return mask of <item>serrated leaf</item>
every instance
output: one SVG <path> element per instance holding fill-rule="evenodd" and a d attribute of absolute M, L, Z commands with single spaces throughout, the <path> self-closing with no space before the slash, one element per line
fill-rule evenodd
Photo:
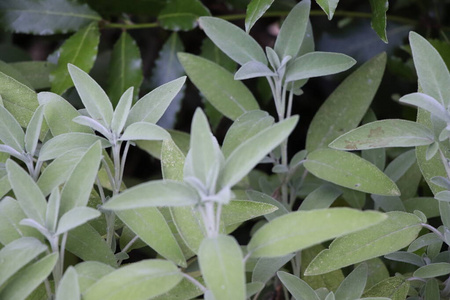
<path fill-rule="evenodd" d="M 280 256 L 306 248 L 327 240 L 366 228 L 380 222 L 386 218 L 383 214 L 376 212 L 363 212 L 346 208 L 334 208 L 332 209 L 326 209 L 307 211 L 297 211 L 277 218 L 260 228 L 252 237 L 248 245 L 248 250 L 255 257 L 267 257 Z M 297 228 L 294 232 L 288 228 Z M 308 226 L 303 225 L 308 223 Z"/>
<path fill-rule="evenodd" d="M 251 0 L 247 7 L 245 22 L 245 29 L 247 33 L 250 32 L 251 29 L 258 19 L 262 17 L 264 14 L 270 7 L 274 1 L 275 0 Z"/>
<path fill-rule="evenodd" d="M 139 93 L 139 88 L 143 80 L 142 61 L 140 51 L 134 39 L 125 31 L 124 31 L 114 46 L 110 63 L 109 68 L 108 87 L 107 92 L 114 107 L 116 106 L 122 94 L 130 87 L 134 87 L 134 98 L 136 99 Z"/>
<path fill-rule="evenodd" d="M 370 3 L 372 11 L 372 18 L 371 25 L 374 30 L 381 39 L 386 43 L 388 43 L 388 41 L 386 33 L 386 26 L 387 20 L 386 13 L 389 7 L 389 1 L 387 0 L 370 0 Z"/>
<path fill-rule="evenodd" d="M 345 71 L 353 66 L 356 62 L 354 59 L 344 54 L 327 52 L 320 52 L 311 52 L 297 58 L 288 67 L 286 73 L 286 82 L 290 82 L 310 78 L 334 74 Z"/>
<path fill-rule="evenodd" d="M 233 74 L 211 61 L 188 53 L 179 53 L 178 57 L 190 79 L 212 105 L 223 114 L 230 119 L 234 120 L 244 113 L 249 111 L 259 109 L 259 105 L 252 94 L 242 82 L 234 80 Z"/>
<path fill-rule="evenodd" d="M 70 76 L 68 69 L 68 64 L 72 64 L 75 65 L 84 71 L 89 72 L 93 66 L 97 55 L 100 38 L 100 35 L 98 27 L 96 23 L 91 23 L 91 24 L 77 32 L 65 41 L 59 50 L 59 55 L 57 67 L 50 73 L 51 91 L 57 94 L 62 94 L 74 84 Z"/>
<path fill-rule="evenodd" d="M 423 125 L 416 122 L 399 119 L 388 119 L 369 123 L 348 132 L 338 138 L 330 143 L 329 147 L 342 150 L 359 150 L 392 147 L 408 147 L 428 145 L 434 142 L 434 136 L 433 132 Z"/>
<path fill-rule="evenodd" d="M 24 152 L 24 141 L 25 135 L 20 125 L 11 113 L 6 109 L 2 106 L 0 106 L 0 141 L 9 146 L 20 153 Z"/>
<path fill-rule="evenodd" d="M 201 244 L 198 254 L 198 258 L 201 270 L 207 287 L 212 293 L 215 300 L 241 299 L 245 299 L 245 274 L 242 251 L 234 238 L 230 236 L 220 235 L 216 237 L 205 238 Z"/>
<path fill-rule="evenodd" d="M 113 112 L 113 108 L 111 103 L 108 97 L 102 88 L 85 72 L 79 68 L 69 63 L 69 72 L 74 83 L 78 93 L 82 101 L 90 116 L 98 121 L 103 125 L 109 129 L 111 123 Z"/>
<path fill-rule="evenodd" d="M 385 220 L 371 227 L 339 238 L 333 241 L 328 249 L 321 252 L 311 263 L 305 271 L 305 275 L 316 275 L 326 273 L 353 264 L 396 251 L 410 244 L 417 236 L 421 228 L 421 220 L 415 215 L 403 212 L 388 212 Z"/>
<path fill-rule="evenodd" d="M 94 219 L 100 216 L 100 212 L 96 210 L 89 207 L 75 207 L 61 216 L 58 223 L 58 227 L 55 235 L 60 235 L 87 222 L 92 219 Z"/>
<path fill-rule="evenodd" d="M 153 260 L 145 260 L 122 267 L 104 276 L 89 288 L 83 295 L 83 299 L 88 300 L 105 299 L 116 300 L 120 300 L 128 298 L 136 300 L 145 300 L 159 295 L 168 291 L 180 282 L 182 278 L 182 274 L 172 262 L 155 259 Z"/>
<path fill-rule="evenodd" d="M 161 140 L 170 139 L 170 134 L 165 130 L 161 127 L 152 123 L 148 122 L 136 122 L 126 127 L 122 136 L 118 139 L 122 141 L 135 140 Z"/>
<path fill-rule="evenodd" d="M 197 24 L 197 19 L 201 16 L 210 16 L 209 10 L 198 0 L 174 0 L 167 3 L 166 5 L 161 11 L 158 16 L 158 20 L 162 27 L 166 29 L 175 31 L 182 30 L 186 31 L 195 28 Z"/>
<path fill-rule="evenodd" d="M 339 2 L 339 0 L 316 0 L 317 3 L 327 15 L 329 20 L 333 19 L 334 13 Z"/>
<path fill-rule="evenodd" d="M 319 296 L 316 293 L 306 282 L 294 275 L 282 271 L 278 271 L 277 274 L 283 284 L 288 290 L 296 300 L 320 300 Z"/>
<path fill-rule="evenodd" d="M 65 272 L 63 277 L 62 277 L 56 290 L 55 300 L 81 300 L 80 290 L 78 282 L 78 276 L 76 271 L 74 267 L 70 266 Z"/>
<path fill-rule="evenodd" d="M 8 0 L 0 2 L 0 26 L 12 32 L 42 35 L 49 35 L 57 33 L 64 33 L 76 31 L 88 23 L 95 21 L 100 21 L 101 17 L 86 4 L 81 4 L 77 2 L 54 0 L 43 1 L 23 0 Z"/>
<path fill-rule="evenodd" d="M 250 61 L 258 61 L 266 65 L 267 65 L 267 59 L 262 49 L 254 39 L 237 26 L 219 18 L 209 17 L 201 17 L 199 20 L 200 26 L 204 29 L 205 33 L 222 51 L 239 64 L 242 65 Z"/>
<path fill-rule="evenodd" d="M 43 107 L 41 104 L 36 110 L 31 119 L 26 131 L 24 141 L 25 139 L 25 149 L 30 155 L 34 156 L 38 142 L 40 133 L 41 133 L 41 129 L 43 121 Z"/>
<path fill-rule="evenodd" d="M 386 61 L 386 54 L 382 53 L 361 66 L 342 82 L 328 98 L 315 115 L 309 127 L 306 142 L 306 149 L 310 152 L 317 149 L 325 147 L 344 132 L 346 132 L 358 126 L 371 103 L 381 81 L 385 67 Z"/>

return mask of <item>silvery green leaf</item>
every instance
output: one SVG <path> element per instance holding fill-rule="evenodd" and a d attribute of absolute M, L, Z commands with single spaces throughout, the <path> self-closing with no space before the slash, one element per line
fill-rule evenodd
<path fill-rule="evenodd" d="M 90 116 L 94 119 L 101 123 L 105 127 L 109 128 L 111 123 L 113 112 L 113 108 L 111 103 L 108 97 L 105 92 L 88 74 L 77 67 L 71 64 L 68 65 L 70 75 L 74 83 L 78 93 L 82 101 Z"/>
<path fill-rule="evenodd" d="M 336 291 L 335 294 L 336 299 L 340 300 L 343 299 L 357 299 L 361 297 L 364 291 L 366 285 L 368 273 L 368 268 L 367 264 L 362 263 L 353 270 L 342 282 Z"/>
<path fill-rule="evenodd" d="M 37 108 L 32 117 L 27 127 L 24 140 L 25 140 L 25 149 L 30 155 L 34 156 L 38 142 L 41 129 L 43 121 L 43 107 L 42 105 Z"/>
<path fill-rule="evenodd" d="M 275 43 L 274 49 L 280 59 L 281 59 L 287 56 L 296 57 L 299 51 L 304 38 L 307 26 L 309 20 L 310 4 L 311 6 L 310 0 L 303 0 L 296 5 L 290 12 L 284 21 L 281 28 Z"/>
<path fill-rule="evenodd" d="M 83 293 L 93 284 L 101 278 L 115 270 L 114 268 L 109 265 L 96 261 L 87 261 L 76 264 L 74 267 L 77 273 L 78 277 L 78 282 L 80 289 L 81 293 Z"/>
<path fill-rule="evenodd" d="M 303 79 L 328 75 L 342 72 L 352 67 L 356 62 L 354 59 L 344 54 L 327 52 L 311 52 L 297 58 L 288 67 L 286 73 L 286 82 L 296 81 Z"/>
<path fill-rule="evenodd" d="M 111 138 L 111 134 L 108 129 L 99 122 L 89 117 L 85 116 L 76 116 L 72 121 L 81 125 L 87 126 L 100 133 L 107 139 L 110 140 Z"/>
<path fill-rule="evenodd" d="M 23 161 L 27 161 L 27 157 L 22 153 L 16 150 L 12 147 L 8 145 L 0 144 L 0 152 L 13 156 Z"/>
<path fill-rule="evenodd" d="M 425 286 L 425 290 L 424 295 L 425 299 L 439 299 L 441 294 L 440 287 L 439 288 L 440 282 L 437 278 L 432 278 L 428 280 L 427 279 Z"/>
<path fill-rule="evenodd" d="M 278 55 L 273 48 L 269 47 L 266 47 L 266 53 L 270 66 L 272 66 L 273 69 L 278 70 L 281 64 L 280 57 L 279 59 Z"/>
<path fill-rule="evenodd" d="M 330 207 L 333 202 L 343 193 L 339 188 L 329 184 L 324 184 L 309 194 L 303 201 L 298 209 L 299 210 L 306 210 L 321 209 Z"/>
<path fill-rule="evenodd" d="M 235 72 L 234 79 L 237 80 L 241 80 L 259 77 L 268 77 L 266 76 L 272 77 L 277 76 L 277 74 L 264 64 L 260 62 L 256 61 L 249 61 L 240 67 L 236 73 Z"/>
<path fill-rule="evenodd" d="M 416 150 L 412 149 L 401 154 L 394 159 L 389 164 L 385 169 L 384 172 L 392 181 L 397 182 L 400 178 L 404 176 L 409 169 L 416 163 L 416 158 L 415 151 Z"/>
<path fill-rule="evenodd" d="M 441 176 L 436 176 L 432 178 L 431 177 L 431 182 L 445 189 L 450 190 L 450 180 L 448 178 Z"/>
<path fill-rule="evenodd" d="M 235 25 L 227 21 L 213 17 L 199 17 L 199 23 L 205 32 L 205 33 L 218 47 L 232 59 L 241 65 L 243 65 L 250 61 L 258 61 L 266 65 L 267 65 L 267 59 L 262 49 L 256 41 L 251 36 Z"/>
<path fill-rule="evenodd" d="M 422 93 L 411 93 L 400 98 L 399 101 L 405 103 L 419 107 L 428 111 L 433 115 L 446 122 L 450 122 L 450 116 L 443 105 L 434 98 L 426 94 Z"/>
<path fill-rule="evenodd" d="M 386 258 L 390 260 L 398 261 L 407 263 L 415 265 L 421 267 L 425 265 L 423 258 L 418 255 L 414 253 L 403 251 L 396 251 L 398 252 L 391 253 L 384 256 Z"/>
<path fill-rule="evenodd" d="M 130 111 L 133 99 L 133 94 L 134 88 L 130 87 L 122 94 L 114 111 L 111 123 L 111 131 L 117 135 L 121 133 L 124 128 L 126 122 Z"/>
<path fill-rule="evenodd" d="M 64 276 L 62 277 L 56 290 L 55 300 L 80 300 L 81 298 L 77 272 L 73 266 L 69 266 L 67 270 L 64 272 Z"/>
<path fill-rule="evenodd" d="M 59 187 L 55 187 L 50 195 L 47 206 L 47 208 L 45 216 L 45 227 L 51 232 L 55 232 L 56 230 L 58 221 L 60 204 L 61 197 L 59 189 Z"/>
<path fill-rule="evenodd" d="M 274 1 L 275 0 L 253 0 L 248 4 L 247 9 L 245 21 L 245 29 L 247 34 L 259 18 L 263 16 L 264 14 L 270 7 Z"/>
<path fill-rule="evenodd" d="M 4 107 L 0 105 L 0 141 L 7 145 L 11 147 L 20 153 L 24 152 L 24 141 L 25 135 L 19 123 L 9 111 Z"/>
<path fill-rule="evenodd" d="M 118 139 L 122 141 L 135 140 L 163 140 L 171 138 L 170 134 L 163 128 L 155 124 L 148 122 L 135 122 L 126 127 L 122 136 Z"/>
<path fill-rule="evenodd" d="M 260 282 L 265 284 L 267 282 L 276 274 L 276 272 L 292 259 L 295 255 L 295 253 L 291 253 L 284 256 L 267 258 L 260 258 L 258 259 L 252 272 L 252 282 Z"/>
<path fill-rule="evenodd" d="M 269 214 L 264 215 L 265 218 L 269 221 L 270 221 L 278 217 L 289 213 L 289 212 L 283 204 L 270 196 L 266 194 L 256 191 L 254 191 L 250 190 L 246 192 L 247 195 L 252 201 L 266 203 L 276 206 L 278 209 L 275 211 Z"/>
<path fill-rule="evenodd" d="M 272 213 L 278 209 L 275 205 L 255 201 L 241 200 L 231 200 L 228 204 L 222 207 L 221 218 L 226 226 L 238 223 L 241 223 L 254 218 L 268 214 Z"/>
<path fill-rule="evenodd" d="M 416 270 L 413 274 L 413 276 L 423 278 L 432 278 L 441 276 L 446 275 L 450 273 L 450 263 L 440 262 L 442 263 L 433 263 L 423 266 Z"/>
<path fill-rule="evenodd" d="M 442 243 L 442 242 L 441 238 L 434 233 L 429 233 L 420 236 L 412 242 L 410 244 L 407 250 L 408 252 L 412 252 L 417 251 L 417 250 L 422 248 L 433 244 Z M 449 202 L 444 202 L 447 203 Z"/>
<path fill-rule="evenodd" d="M 396 300 L 402 300 L 407 298 L 408 293 L 410 286 L 410 281 L 402 277 L 398 276 L 394 276 L 386 279 L 378 283 L 372 287 L 363 294 L 363 297 L 374 297 L 371 299 L 388 300 L 386 299 Z M 388 297 L 384 298 L 381 297 Z"/>
<path fill-rule="evenodd" d="M 56 235 L 60 235 L 87 222 L 92 219 L 98 218 L 101 214 L 99 211 L 89 207 L 76 207 L 63 214 L 59 220 Z"/>
<path fill-rule="evenodd" d="M 296 300 L 320 300 L 319 296 L 316 293 L 307 283 L 298 277 L 283 271 L 279 271 L 277 274 L 283 284 L 288 290 Z"/>
<path fill-rule="evenodd" d="M 450 191 L 446 190 L 445 191 L 441 191 L 435 194 L 435 199 L 439 200 L 440 201 L 450 202 Z"/>
<path fill-rule="evenodd" d="M 426 156 L 425 157 L 427 161 L 431 159 L 435 156 L 439 149 L 439 142 L 435 142 L 431 144 L 427 147 L 426 154 Z"/>

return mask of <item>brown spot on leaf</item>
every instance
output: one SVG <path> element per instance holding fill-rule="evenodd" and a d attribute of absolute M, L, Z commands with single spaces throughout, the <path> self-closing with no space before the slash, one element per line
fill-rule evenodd
<path fill-rule="evenodd" d="M 384 134 L 384 130 L 380 127 L 378 127 L 374 129 L 370 129 L 370 132 L 368 136 L 369 138 L 373 138 L 380 137 Z"/>
<path fill-rule="evenodd" d="M 357 144 L 353 141 L 345 140 L 346 145 L 345 148 L 345 149 L 352 150 L 356 150 L 357 148 Z"/>

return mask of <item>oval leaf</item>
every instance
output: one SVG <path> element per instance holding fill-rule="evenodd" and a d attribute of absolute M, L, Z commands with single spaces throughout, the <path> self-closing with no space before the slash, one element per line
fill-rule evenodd
<path fill-rule="evenodd" d="M 425 266 L 423 266 L 416 270 L 413 274 L 414 277 L 427 278 L 432 278 L 450 274 L 450 263 L 441 262 L 439 263 L 432 263 Z"/>

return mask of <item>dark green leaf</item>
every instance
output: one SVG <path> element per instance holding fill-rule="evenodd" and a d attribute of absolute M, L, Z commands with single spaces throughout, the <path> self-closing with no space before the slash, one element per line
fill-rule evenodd
<path fill-rule="evenodd" d="M 198 0 L 172 0 L 167 3 L 166 7 L 162 9 L 158 16 L 158 20 L 162 27 L 165 29 L 176 31 L 182 30 L 186 31 L 195 28 L 197 24 L 197 19 L 201 16 L 210 16 L 209 10 Z"/>
<path fill-rule="evenodd" d="M 371 25 L 372 27 L 381 39 L 386 43 L 388 43 L 388 41 L 386 33 L 386 19 L 387 21 L 386 13 L 389 7 L 389 1 L 387 0 L 370 0 L 370 3 L 372 11 L 372 18 Z"/>
<path fill-rule="evenodd" d="M 316 0 L 317 3 L 327 15 L 329 20 L 333 19 L 334 13 L 339 2 L 339 0 Z"/>
<path fill-rule="evenodd" d="M 275 0 L 253 0 L 248 4 L 247 9 L 245 23 L 245 29 L 247 33 L 249 32 L 258 19 L 264 15 L 264 14 L 270 7 L 274 1 Z"/>

